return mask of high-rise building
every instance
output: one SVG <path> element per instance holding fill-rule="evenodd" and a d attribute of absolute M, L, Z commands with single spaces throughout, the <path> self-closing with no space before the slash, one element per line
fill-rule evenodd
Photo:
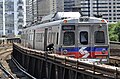
<path fill-rule="evenodd" d="M 64 0 L 64 11 L 67 12 L 71 12 L 73 7 L 75 6 L 75 0 Z"/>
<path fill-rule="evenodd" d="M 24 7 L 23 9 L 24 4 L 22 0 L 0 0 L 0 36 L 4 35 L 9 37 L 13 37 L 19 34 L 20 29 L 22 29 L 22 28 L 25 24 L 26 21 L 25 21 L 23 13 L 24 15 Z"/>
<path fill-rule="evenodd" d="M 81 7 L 81 11 L 84 17 L 85 16 L 91 16 L 98 15 L 102 15 L 102 19 L 103 18 L 109 21 L 110 22 L 116 22 L 120 20 L 120 15 L 119 17 L 120 13 L 120 8 L 119 4 L 120 6 L 120 1 L 118 0 L 75 0 L 75 6 L 80 6 Z"/>
<path fill-rule="evenodd" d="M 0 36 L 3 35 L 3 2 L 4 1 L 0 0 Z"/>
<path fill-rule="evenodd" d="M 15 20 L 14 25 L 14 31 L 15 35 L 20 35 L 23 28 L 26 24 L 26 14 L 25 1 L 23 0 L 14 0 L 14 22 Z"/>
<path fill-rule="evenodd" d="M 32 0 L 27 0 L 25 1 L 26 9 L 26 23 L 27 25 L 31 23 L 32 21 Z"/>
<path fill-rule="evenodd" d="M 37 8 L 38 9 L 37 5 L 38 3 L 37 4 L 38 0 L 25 0 L 26 6 L 26 23 L 27 25 L 25 26 L 30 26 L 30 25 L 35 23 L 36 21 L 37 23 L 38 12 Z"/>
<path fill-rule="evenodd" d="M 65 11 L 66 12 L 77 11 L 82 12 L 80 13 L 84 16 L 95 16 L 99 15 L 99 17 L 101 17 L 109 21 L 110 22 L 116 22 L 120 20 L 120 16 L 119 18 L 120 12 L 120 6 L 119 8 L 120 1 L 118 0 L 26 0 L 26 20 L 27 24 L 33 24 L 39 21 L 40 21 L 41 17 L 52 13 L 61 12 Z"/>
<path fill-rule="evenodd" d="M 32 26 L 30 25 L 35 24 L 41 20 L 41 16 L 42 17 L 49 14 L 59 12 L 63 12 L 64 10 L 64 0 L 26 0 L 26 26 Z"/>
<path fill-rule="evenodd" d="M 4 35 L 8 36 L 12 36 L 10 35 L 14 36 L 14 0 L 0 0 L 0 36 Z"/>
<path fill-rule="evenodd" d="M 44 16 L 49 14 L 52 13 L 61 12 L 59 11 L 63 12 L 64 10 L 64 0 L 38 0 L 38 16 Z"/>
<path fill-rule="evenodd" d="M 90 0 L 75 0 L 75 6 L 79 6 L 81 9 L 82 15 L 86 16 L 90 16 Z"/>

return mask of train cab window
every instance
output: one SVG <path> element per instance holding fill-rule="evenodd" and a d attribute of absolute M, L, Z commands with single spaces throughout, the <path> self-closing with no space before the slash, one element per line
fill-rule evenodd
<path fill-rule="evenodd" d="M 95 33 L 95 43 L 105 43 L 105 36 L 103 31 L 95 31 L 94 35 Z"/>
<path fill-rule="evenodd" d="M 75 43 L 75 33 L 73 32 L 65 32 L 64 34 L 63 41 L 63 45 L 68 46 L 76 44 Z"/>
<path fill-rule="evenodd" d="M 88 43 L 88 32 L 87 31 L 84 31 L 80 32 L 80 43 L 84 45 L 87 45 Z"/>

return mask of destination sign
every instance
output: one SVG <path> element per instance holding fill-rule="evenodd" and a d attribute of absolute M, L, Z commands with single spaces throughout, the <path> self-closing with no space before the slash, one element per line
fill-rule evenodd
<path fill-rule="evenodd" d="M 62 25 L 62 30 L 75 30 L 75 25 L 64 25 L 63 27 Z"/>

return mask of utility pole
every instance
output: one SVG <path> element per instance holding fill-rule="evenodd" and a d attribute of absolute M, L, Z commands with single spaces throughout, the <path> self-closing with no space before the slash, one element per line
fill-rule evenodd
<path fill-rule="evenodd" d="M 5 0 L 3 0 L 3 35 L 7 35 L 5 33 Z"/>

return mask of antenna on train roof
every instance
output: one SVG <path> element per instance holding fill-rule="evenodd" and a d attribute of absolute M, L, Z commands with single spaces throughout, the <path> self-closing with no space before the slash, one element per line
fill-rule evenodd
<path fill-rule="evenodd" d="M 50 14 L 48 15 L 43 17 L 41 21 L 41 23 L 49 22 L 52 21 L 64 19 L 71 18 L 78 18 L 82 15 L 78 12 L 56 12 L 58 13 Z"/>

